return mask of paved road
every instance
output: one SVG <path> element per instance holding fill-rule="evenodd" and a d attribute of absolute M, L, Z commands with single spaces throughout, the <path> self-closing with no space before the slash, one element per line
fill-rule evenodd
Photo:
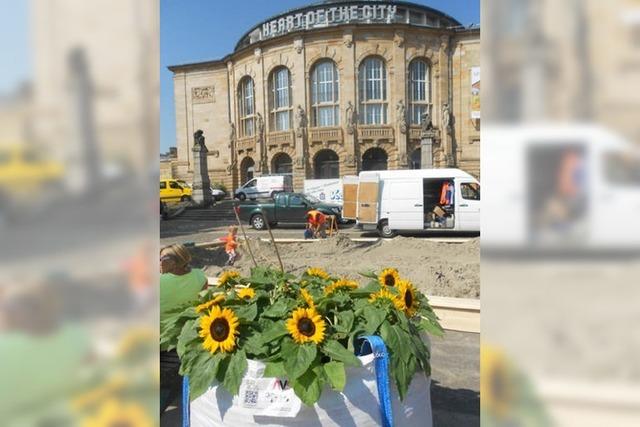
<path fill-rule="evenodd" d="M 434 427 L 471 427 L 480 425 L 479 390 L 479 352 L 480 338 L 479 334 L 455 332 L 449 331 L 443 339 L 434 339 L 432 343 L 432 374 L 431 393 Z M 176 400 L 161 417 L 161 427 L 167 427 L 181 426 L 181 409 L 179 399 Z"/>

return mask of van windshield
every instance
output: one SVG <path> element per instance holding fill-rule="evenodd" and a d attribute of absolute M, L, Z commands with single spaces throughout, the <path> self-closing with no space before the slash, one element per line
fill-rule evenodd
<path fill-rule="evenodd" d="M 640 156 L 635 153 L 611 152 L 604 155 L 604 172 L 606 179 L 609 183 L 626 186 L 631 186 L 640 187 Z"/>

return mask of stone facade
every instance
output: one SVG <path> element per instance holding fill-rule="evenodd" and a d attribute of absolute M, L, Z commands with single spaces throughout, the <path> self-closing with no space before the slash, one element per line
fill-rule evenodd
<path fill-rule="evenodd" d="M 192 135 L 198 129 L 203 130 L 209 149 L 209 169 L 212 182 L 222 182 L 229 188 L 237 188 L 252 172 L 255 176 L 279 172 L 279 161 L 292 171 L 295 188 L 301 188 L 304 179 L 326 177 L 326 173 L 335 174 L 335 166 L 328 164 L 337 157 L 338 176 L 354 174 L 373 165 L 390 169 L 415 167 L 422 133 L 420 124 L 412 124 L 410 119 L 409 68 L 414 59 L 427 63 L 432 123 L 437 136 L 433 148 L 434 167 L 460 167 L 479 177 L 479 154 L 480 122 L 470 119 L 471 68 L 480 66 L 480 28 L 418 26 L 407 23 L 376 23 L 365 25 L 347 24 L 297 31 L 249 43 L 240 43 L 235 52 L 220 60 L 168 67 L 174 74 L 174 87 L 178 160 L 175 168 L 179 177 L 188 179 L 193 170 L 191 157 Z M 383 60 L 386 89 L 386 119 L 378 124 L 364 124 L 363 117 L 357 120 L 350 118 L 359 114 L 359 68 L 368 57 Z M 312 76 L 317 63 L 330 60 L 338 74 L 337 118 L 332 126 L 316 126 L 312 118 Z M 290 89 L 288 130 L 276 130 L 273 109 L 273 73 L 283 67 L 288 70 Z M 249 77 L 253 83 L 253 102 L 262 119 L 254 117 L 253 135 L 243 132 L 241 97 L 241 85 Z M 443 104 L 450 105 L 450 133 L 443 130 Z"/>

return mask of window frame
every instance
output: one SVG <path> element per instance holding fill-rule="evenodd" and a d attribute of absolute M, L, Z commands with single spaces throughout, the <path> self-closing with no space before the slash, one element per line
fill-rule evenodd
<path fill-rule="evenodd" d="M 286 66 L 278 66 L 271 71 L 269 77 L 269 106 L 270 112 L 269 129 L 276 132 L 292 130 L 292 114 L 293 96 L 291 72 Z M 284 86 L 280 86 L 279 78 L 285 71 L 286 81 Z M 280 105 L 279 101 L 284 97 L 288 98 L 286 105 Z M 281 126 L 283 122 L 279 120 L 282 116 L 286 117 L 286 126 Z M 285 96 L 281 96 L 281 92 L 286 92 Z"/>
<path fill-rule="evenodd" d="M 311 69 L 310 77 L 311 111 L 311 127 L 336 127 L 340 125 L 340 113 L 339 109 L 340 95 L 340 78 L 338 68 L 335 62 L 327 58 L 316 61 Z M 322 70 L 326 74 L 326 71 L 320 67 L 330 66 L 331 74 L 329 80 L 325 74 L 322 80 L 320 74 Z M 324 111 L 331 111 L 330 116 L 331 120 L 324 121 L 320 113 Z M 323 91 L 319 90 L 321 86 L 325 87 L 330 86 L 330 88 Z M 330 94 L 330 100 L 326 100 L 328 94 Z M 323 94 L 325 99 L 321 99 Z"/>
<path fill-rule="evenodd" d="M 256 132 L 255 119 L 256 115 L 255 102 L 255 84 L 253 80 L 250 76 L 244 76 L 240 81 L 238 85 L 238 91 L 237 95 L 238 101 L 239 132 L 241 137 L 254 137 Z"/>
<path fill-rule="evenodd" d="M 431 91 L 432 87 L 431 82 L 431 66 L 429 61 L 424 58 L 415 58 L 409 63 L 407 80 L 409 85 L 407 85 L 409 104 L 409 121 L 411 125 L 421 125 L 422 115 L 427 108 L 431 105 Z M 424 73 L 421 79 L 417 78 L 416 73 L 413 68 L 419 64 L 424 64 Z M 416 99 L 416 93 L 420 94 L 421 91 L 424 95 L 424 99 Z M 416 90 L 418 85 L 424 86 L 421 89 Z"/>
<path fill-rule="evenodd" d="M 387 66 L 384 58 L 377 56 L 368 56 L 362 60 L 358 68 L 358 99 L 359 109 L 358 120 L 360 124 L 371 125 L 386 125 L 388 122 L 388 87 Z M 377 62 L 376 67 L 368 67 L 375 61 Z M 376 93 L 381 96 L 375 97 Z"/>

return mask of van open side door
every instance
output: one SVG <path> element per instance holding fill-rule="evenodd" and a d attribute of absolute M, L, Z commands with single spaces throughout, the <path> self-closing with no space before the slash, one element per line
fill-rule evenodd
<path fill-rule="evenodd" d="M 360 175 L 358 188 L 357 219 L 358 222 L 364 224 L 377 224 L 379 220 L 379 175 L 375 174 Z"/>
<path fill-rule="evenodd" d="M 350 220 L 356 220 L 357 214 L 358 190 L 358 186 L 359 180 L 358 176 L 345 176 L 343 179 L 343 205 L 342 218 Z"/>

